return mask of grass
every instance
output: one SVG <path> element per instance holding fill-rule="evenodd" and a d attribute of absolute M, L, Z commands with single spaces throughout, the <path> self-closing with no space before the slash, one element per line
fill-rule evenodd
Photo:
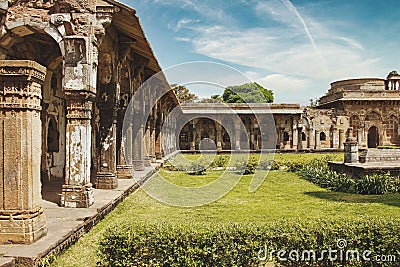
<path fill-rule="evenodd" d="M 97 259 L 96 252 L 98 240 L 111 225 L 119 225 L 128 221 L 132 221 L 148 223 L 163 222 L 174 224 L 196 223 L 200 225 L 218 223 L 246 222 L 261 223 L 284 220 L 309 220 L 329 218 L 348 220 L 360 218 L 387 218 L 398 217 L 400 210 L 400 195 L 361 195 L 332 192 L 328 191 L 300 178 L 296 174 L 283 171 L 270 171 L 261 187 L 253 193 L 248 192 L 251 175 L 243 176 L 235 188 L 219 200 L 208 205 L 190 208 L 175 207 L 164 204 L 150 197 L 141 189 L 132 194 L 102 221 L 80 240 L 61 255 L 57 257 L 51 266 L 96 266 Z M 209 183 L 218 178 L 222 171 L 207 171 L 207 175 L 199 176 L 192 176 L 180 171 L 173 171 L 161 170 L 160 174 L 168 180 L 174 183 L 186 186 L 196 186 Z M 297 160 L 300 156 L 308 159 L 325 156 L 321 154 L 281 154 L 274 158 L 281 160 Z M 184 156 L 195 159 L 193 155 Z M 232 176 L 239 175 L 232 172 Z"/>

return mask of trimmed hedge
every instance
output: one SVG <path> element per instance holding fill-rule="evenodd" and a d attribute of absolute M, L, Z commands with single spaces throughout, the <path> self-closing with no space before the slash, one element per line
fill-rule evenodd
<path fill-rule="evenodd" d="M 400 193 L 400 178 L 391 176 L 387 173 L 383 173 L 367 175 L 357 178 L 353 178 L 345 174 L 339 174 L 329 168 L 326 161 L 322 161 L 314 160 L 297 169 L 297 174 L 307 180 L 324 188 L 334 191 L 361 194 L 377 194 L 396 193 Z"/>
<path fill-rule="evenodd" d="M 191 225 L 151 224 L 147 225 L 136 223 L 117 226 L 108 230 L 100 242 L 99 256 L 101 260 L 97 263 L 101 266 L 161 266 L 258 266 L 269 261 L 272 252 L 272 261 L 287 266 L 398 266 L 395 262 L 377 263 L 372 261 L 376 255 L 393 255 L 397 260 L 397 264 L 400 259 L 400 219 L 385 220 L 361 218 L 353 221 L 314 221 L 292 222 L 284 221 L 262 225 L 246 224 L 212 225 Z M 321 251 L 331 249 L 336 250 L 357 250 L 360 254 L 359 260 L 349 262 L 350 258 L 341 260 L 331 261 L 326 254 L 323 261 L 302 259 L 301 255 L 303 250 L 312 250 L 316 252 L 316 258 L 321 257 Z M 278 260 L 278 250 L 285 250 L 286 254 L 280 258 L 287 257 L 286 261 Z M 367 250 L 371 250 L 370 260 L 362 259 L 362 253 Z M 348 242 L 345 247 L 338 247 L 336 242 L 342 238 Z M 288 255 L 293 249 L 299 253 L 298 259 L 294 253 L 290 259 Z"/>

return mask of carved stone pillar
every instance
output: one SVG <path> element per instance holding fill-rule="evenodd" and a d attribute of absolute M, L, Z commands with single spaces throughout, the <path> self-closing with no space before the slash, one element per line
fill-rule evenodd
<path fill-rule="evenodd" d="M 345 135 L 345 133 L 343 129 L 339 129 L 339 149 L 344 149 Z"/>
<path fill-rule="evenodd" d="M 298 144 L 297 149 L 300 150 L 304 149 L 303 148 L 303 142 L 302 137 L 303 125 L 299 124 L 297 128 L 298 132 L 298 138 L 297 136 Z"/>
<path fill-rule="evenodd" d="M 193 122 L 190 122 L 190 149 L 191 151 L 195 151 L 196 148 L 195 147 L 196 141 L 195 136 L 196 138 L 196 134 L 195 121 L 191 121 Z"/>
<path fill-rule="evenodd" d="M 143 141 L 144 133 L 144 126 L 140 125 L 139 129 L 134 139 L 133 144 L 134 142 L 133 149 L 133 166 L 134 170 L 139 171 L 143 171 L 145 168 L 143 157 L 143 150 L 144 150 L 143 146 L 144 140 Z"/>
<path fill-rule="evenodd" d="M 293 124 L 292 137 L 292 147 L 293 149 L 297 149 L 298 147 L 298 129 L 296 124 Z"/>
<path fill-rule="evenodd" d="M 30 244 L 47 234 L 46 221 L 41 202 L 40 161 L 41 163 L 42 124 L 40 118 L 42 91 L 41 87 L 45 79 L 46 68 L 32 61 L 16 61 L 0 60 L 0 120 L 2 127 L 0 127 L 0 176 L 0 244 L 11 243 L 19 243 Z"/>
<path fill-rule="evenodd" d="M 108 122 L 102 125 L 101 124 L 100 143 L 100 149 L 101 147 L 100 156 L 100 163 L 99 170 L 97 173 L 96 184 L 96 188 L 101 189 L 114 189 L 118 187 L 118 182 L 116 173 L 117 171 L 116 159 L 117 155 L 116 142 L 117 134 L 117 123 L 116 116 L 111 115 L 111 119 L 102 118 Z M 109 113 L 114 114 L 113 110 L 107 112 L 103 110 L 99 113 Z"/>
<path fill-rule="evenodd" d="M 338 134 L 338 130 L 337 128 L 332 126 L 331 129 L 332 135 L 331 144 L 331 148 L 339 148 Z"/>
<path fill-rule="evenodd" d="M 284 127 L 280 127 L 279 130 L 279 139 L 280 143 L 279 145 L 279 149 L 283 149 L 285 148 L 284 141 L 284 132 L 285 128 Z"/>
<path fill-rule="evenodd" d="M 259 125 L 256 123 L 254 124 L 253 125 L 253 141 L 254 139 L 253 148 L 254 150 L 258 150 L 260 149 L 259 140 L 259 133 L 260 133 L 259 129 Z"/>
<path fill-rule="evenodd" d="M 241 136 L 240 131 L 240 122 L 235 122 L 234 125 L 235 129 L 234 127 L 235 133 L 235 150 L 241 150 L 241 144 L 240 146 L 241 139 L 240 141 Z"/>
<path fill-rule="evenodd" d="M 162 159 L 163 155 L 162 150 L 162 137 L 161 133 L 162 127 L 162 113 L 158 113 L 157 119 L 155 125 L 155 155 L 157 160 L 158 160 Z"/>
<path fill-rule="evenodd" d="M 66 172 L 65 183 L 62 187 L 61 204 L 63 207 L 82 208 L 88 207 L 93 204 L 94 200 L 92 184 L 90 182 L 90 169 L 91 147 L 91 125 L 90 123 L 92 107 L 92 101 L 95 95 L 90 96 L 83 93 L 66 94 L 67 104 L 66 142 Z"/>
<path fill-rule="evenodd" d="M 216 141 L 217 151 L 222 151 L 222 127 L 218 122 L 216 125 Z"/>
<path fill-rule="evenodd" d="M 62 187 L 61 202 L 61 206 L 73 208 L 86 208 L 92 205 L 94 201 L 93 190 L 90 180 L 91 150 L 91 120 L 94 100 L 96 95 L 97 67 L 97 46 L 95 46 L 90 37 L 65 37 L 63 41 L 65 49 L 64 74 L 63 82 L 65 94 L 67 111 L 66 130 L 66 154 L 65 183 Z"/>
<path fill-rule="evenodd" d="M 155 123 L 155 119 L 152 119 L 150 129 L 150 154 L 151 162 L 154 163 L 156 162 L 156 154 L 155 145 L 156 141 L 155 138 L 156 128 Z"/>
<path fill-rule="evenodd" d="M 319 130 L 315 130 L 315 149 L 320 149 L 321 142 L 320 141 L 320 132 Z"/>
<path fill-rule="evenodd" d="M 150 124 L 152 122 L 148 121 L 147 121 L 145 130 L 144 135 L 144 143 L 145 147 L 144 152 L 145 153 L 144 158 L 144 165 L 148 167 L 151 166 L 151 156 L 150 158 L 151 150 L 150 133 L 151 129 Z M 150 118 L 149 119 L 150 121 Z"/>

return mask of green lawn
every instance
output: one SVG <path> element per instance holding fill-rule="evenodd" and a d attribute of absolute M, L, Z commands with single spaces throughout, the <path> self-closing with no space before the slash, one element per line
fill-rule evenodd
<path fill-rule="evenodd" d="M 243 222 L 263 223 L 285 219 L 290 220 L 309 220 L 331 218 L 346 220 L 362 217 L 366 218 L 373 217 L 398 217 L 400 213 L 400 195 L 360 195 L 330 192 L 300 178 L 296 174 L 283 171 L 270 171 L 261 187 L 253 193 L 249 193 L 248 189 L 251 178 L 250 174 L 242 177 L 237 186 L 221 199 L 209 205 L 191 208 L 187 208 L 168 206 L 153 199 L 141 190 L 137 191 L 130 196 L 86 235 L 70 248 L 57 258 L 51 266 L 96 266 L 97 259 L 96 255 L 97 243 L 104 232 L 110 225 L 119 225 L 128 221 L 132 221 L 149 223 L 164 222 L 175 224 L 196 223 L 203 225 L 208 223 Z M 187 186 L 196 186 L 209 183 L 219 177 L 222 171 L 207 171 L 207 175 L 201 176 L 192 176 L 180 171 L 173 171 L 161 170 L 160 174 L 168 180 L 174 183 Z M 325 156 L 320 154 L 284 154 L 276 155 L 275 159 L 284 160 L 296 160 L 300 157 L 312 158 Z M 187 155 L 192 161 L 196 156 Z M 232 177 L 239 174 L 231 172 Z M 340 154 L 334 157 L 341 158 Z"/>

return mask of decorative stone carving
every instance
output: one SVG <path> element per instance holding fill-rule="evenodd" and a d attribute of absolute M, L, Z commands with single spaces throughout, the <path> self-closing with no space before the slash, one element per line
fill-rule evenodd
<path fill-rule="evenodd" d="M 0 110 L 3 114 L 0 118 L 0 123 L 3 125 L 0 130 L 0 163 L 2 167 L 0 171 L 0 243 L 32 243 L 47 233 L 45 216 L 41 205 L 40 166 L 41 142 L 41 123 L 40 116 L 41 86 L 44 81 L 46 68 L 32 61 L 17 61 L 1 60 L 0 65 Z"/>

